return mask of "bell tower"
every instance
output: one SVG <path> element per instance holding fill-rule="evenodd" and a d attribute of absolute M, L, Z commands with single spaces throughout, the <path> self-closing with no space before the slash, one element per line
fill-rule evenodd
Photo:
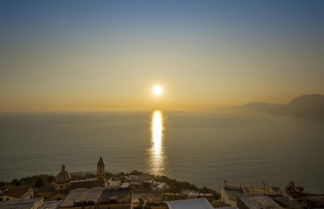
<path fill-rule="evenodd" d="M 97 168 L 96 177 L 98 181 L 104 181 L 105 179 L 105 170 L 104 165 L 105 167 L 103 160 L 101 156 L 100 157 L 100 158 L 97 164 Z"/>

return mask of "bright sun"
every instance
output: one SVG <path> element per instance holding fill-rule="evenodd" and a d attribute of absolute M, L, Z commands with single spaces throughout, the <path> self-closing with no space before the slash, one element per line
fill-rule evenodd
<path fill-rule="evenodd" d="M 163 87 L 159 85 L 155 85 L 152 89 L 152 94 L 156 96 L 158 96 L 162 94 L 163 94 Z"/>

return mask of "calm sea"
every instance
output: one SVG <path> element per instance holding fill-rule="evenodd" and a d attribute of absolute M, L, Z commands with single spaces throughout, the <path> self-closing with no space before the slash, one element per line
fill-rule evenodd
<path fill-rule="evenodd" d="M 157 112 L 69 113 L 9 114 L 0 114 L 0 181 L 42 173 L 55 174 L 60 170 L 60 166 L 64 163 L 69 171 L 95 171 L 96 166 L 99 156 L 103 156 L 106 166 L 106 170 L 112 172 L 130 171 L 136 169 L 155 174 L 162 174 L 182 180 L 186 180 L 201 186 L 205 185 L 219 190 L 225 178 L 228 183 L 261 185 L 263 181 L 274 186 L 286 186 L 291 180 L 303 186 L 308 190 L 314 192 L 324 192 L 324 123 L 287 117 L 246 115 L 228 115 L 186 112 Z"/>

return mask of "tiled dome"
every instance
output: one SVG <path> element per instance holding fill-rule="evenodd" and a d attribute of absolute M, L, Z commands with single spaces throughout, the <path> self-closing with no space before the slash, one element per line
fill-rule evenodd
<path fill-rule="evenodd" d="M 55 178 L 55 183 L 59 184 L 63 184 L 68 183 L 71 181 L 71 176 L 69 172 L 65 171 L 65 167 L 63 164 L 60 172 L 59 172 Z"/>

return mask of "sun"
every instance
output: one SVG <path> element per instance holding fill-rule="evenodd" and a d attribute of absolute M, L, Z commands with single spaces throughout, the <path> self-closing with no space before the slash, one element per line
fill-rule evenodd
<path fill-rule="evenodd" d="M 163 93 L 163 87 L 160 85 L 155 85 L 152 89 L 152 94 L 156 96 L 162 95 Z"/>

